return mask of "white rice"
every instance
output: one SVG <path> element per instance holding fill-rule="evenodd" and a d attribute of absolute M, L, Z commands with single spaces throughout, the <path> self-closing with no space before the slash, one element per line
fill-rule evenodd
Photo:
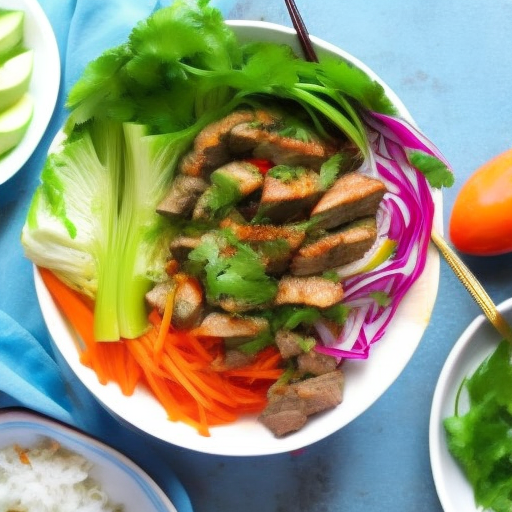
<path fill-rule="evenodd" d="M 54 441 L 46 438 L 35 446 L 30 448 L 13 445 L 0 449 L 0 512 L 116 512 L 123 509 L 117 505 L 113 505 L 106 494 L 89 475 L 92 463 L 80 455 L 66 450 Z"/>

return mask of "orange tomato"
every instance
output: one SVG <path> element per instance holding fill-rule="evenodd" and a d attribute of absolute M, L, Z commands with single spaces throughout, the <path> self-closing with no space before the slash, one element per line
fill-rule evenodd
<path fill-rule="evenodd" d="M 449 226 L 449 234 L 452 242 L 459 251 L 474 255 L 497 255 L 512 251 L 512 148 L 484 164 L 473 173 L 457 195 L 451 215 Z"/>

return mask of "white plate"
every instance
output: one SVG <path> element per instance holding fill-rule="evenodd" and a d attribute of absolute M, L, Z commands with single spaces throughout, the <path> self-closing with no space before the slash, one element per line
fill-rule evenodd
<path fill-rule="evenodd" d="M 439 255 L 432 246 L 429 251 L 425 270 L 403 300 L 384 337 L 373 346 L 369 359 L 364 361 L 345 361 L 344 366 L 346 383 L 343 403 L 336 408 L 311 419 L 300 431 L 281 439 L 276 438 L 254 417 L 247 417 L 230 425 L 212 428 L 210 437 L 199 436 L 193 428 L 180 423 L 169 422 L 165 412 L 156 400 L 143 389 L 138 388 L 132 397 L 123 396 L 116 385 L 101 385 L 92 371 L 79 363 L 77 340 L 56 307 L 36 270 L 35 279 L 38 298 L 58 356 L 108 410 L 137 428 L 167 442 L 204 453 L 238 456 L 264 455 L 292 451 L 311 444 L 324 438 L 351 422 L 375 402 L 397 378 L 413 355 L 428 324 L 437 292 L 439 276 Z M 264 22 L 237 21 L 229 23 L 242 40 L 270 40 L 288 44 L 300 52 L 295 33 L 292 29 Z M 375 74 L 355 58 L 335 47 L 318 39 L 313 38 L 319 52 L 335 54 L 355 63 L 371 76 L 380 81 L 404 117 L 410 117 L 402 103 Z M 436 193 L 436 227 L 441 228 L 441 195 Z"/>
<path fill-rule="evenodd" d="M 458 340 L 451 351 L 442 369 L 435 391 L 431 408 L 429 441 L 431 466 L 437 492 L 442 505 L 445 512 L 475 512 L 482 509 L 475 505 L 472 489 L 459 466 L 448 451 L 443 423 L 444 419 L 454 414 L 455 401 L 457 392 L 464 378 L 471 376 L 485 358 L 494 351 L 502 338 L 482 314 L 470 324 Z M 512 298 L 502 303 L 497 308 L 512 322 Z M 464 402 L 460 402 L 459 407 L 464 407 Z"/>
<path fill-rule="evenodd" d="M 15 444 L 29 448 L 39 442 L 42 437 L 50 438 L 58 442 L 61 446 L 82 456 L 93 464 L 90 475 L 108 495 L 112 502 L 122 504 L 124 512 L 177 512 L 175 508 L 164 493 L 148 475 L 127 457 L 106 445 L 76 430 L 42 416 L 23 410 L 13 410 L 0 411 L 0 449 Z"/>
<path fill-rule="evenodd" d="M 27 48 L 34 50 L 34 66 L 29 91 L 34 99 L 35 104 L 33 118 L 27 131 L 20 144 L 9 153 L 0 159 L 0 184 L 4 183 L 20 170 L 32 154 L 42 138 L 53 114 L 58 95 L 61 72 L 60 58 L 57 43 L 51 26 L 44 12 L 36 0 L 0 0 L 0 8 L 22 10 L 26 13 L 25 20 L 24 43 Z"/>

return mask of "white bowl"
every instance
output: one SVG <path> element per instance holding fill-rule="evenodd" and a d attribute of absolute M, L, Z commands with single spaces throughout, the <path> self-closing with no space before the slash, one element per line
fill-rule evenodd
<path fill-rule="evenodd" d="M 63 447 L 84 457 L 93 464 L 90 475 L 110 498 L 112 502 L 122 504 L 124 512 L 178 512 L 165 494 L 149 476 L 133 462 L 122 454 L 80 431 L 51 420 L 43 416 L 24 410 L 13 409 L 0 412 L 0 449 L 16 444 L 24 448 L 29 448 L 36 445 L 43 437 L 55 440 Z"/>
<path fill-rule="evenodd" d="M 230 425 L 211 428 L 211 437 L 200 437 L 195 430 L 185 424 L 170 422 L 163 408 L 145 389 L 139 389 L 130 397 L 123 396 L 116 385 L 101 385 L 92 371 L 79 363 L 77 340 L 56 307 L 36 270 L 35 279 L 39 301 L 57 353 L 99 401 L 116 416 L 141 430 L 166 442 L 205 453 L 238 456 L 266 455 L 296 450 L 320 440 L 335 432 L 359 416 L 383 394 L 400 374 L 412 356 L 429 321 L 437 292 L 439 276 L 439 259 L 437 251 L 431 246 L 424 271 L 403 300 L 384 337 L 373 346 L 369 359 L 364 361 L 345 361 L 344 366 L 346 384 L 343 403 L 336 408 L 311 419 L 301 430 L 284 438 L 277 439 L 253 416 L 246 417 Z M 233 20 L 230 24 L 242 40 L 269 40 L 288 44 L 300 52 L 294 30 L 270 23 Z M 312 38 L 318 51 L 337 55 L 354 63 L 374 78 L 380 81 L 404 117 L 410 117 L 403 105 L 392 91 L 370 70 L 362 63 L 345 52 L 316 38 Z M 441 211 L 441 195 L 436 193 L 436 224 L 439 230 Z"/>
<path fill-rule="evenodd" d="M 34 66 L 29 91 L 34 100 L 34 113 L 30 125 L 21 142 L 10 152 L 0 159 L 0 184 L 4 183 L 20 170 L 32 154 L 42 138 L 51 119 L 57 100 L 61 74 L 60 58 L 57 43 L 51 26 L 43 10 L 36 0 L 0 0 L 0 8 L 7 9 L 21 10 L 25 12 L 24 43 L 27 48 L 34 50 Z"/>
<path fill-rule="evenodd" d="M 495 350 L 502 338 L 492 325 L 488 321 L 484 315 L 479 315 L 465 330 L 452 349 L 446 361 L 440 374 L 433 398 L 430 420 L 430 432 L 429 437 L 431 465 L 435 484 L 438 495 L 445 512 L 475 512 L 482 509 L 476 506 L 473 495 L 473 490 L 464 475 L 460 467 L 448 451 L 443 421 L 447 417 L 453 416 L 457 392 L 464 378 L 471 376 L 485 358 Z M 512 322 L 512 298 L 498 305 L 498 309 L 508 320 Z M 463 412 L 465 404 L 462 397 L 459 407 Z"/>

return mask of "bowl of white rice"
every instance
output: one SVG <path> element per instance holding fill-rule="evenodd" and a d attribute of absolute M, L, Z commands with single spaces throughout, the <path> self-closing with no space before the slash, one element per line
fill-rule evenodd
<path fill-rule="evenodd" d="M 104 444 L 76 430 L 25 410 L 8 410 L 0 413 L 0 511 L 31 512 L 139 512 L 178 512 L 164 493 L 150 477 L 128 458 Z"/>

